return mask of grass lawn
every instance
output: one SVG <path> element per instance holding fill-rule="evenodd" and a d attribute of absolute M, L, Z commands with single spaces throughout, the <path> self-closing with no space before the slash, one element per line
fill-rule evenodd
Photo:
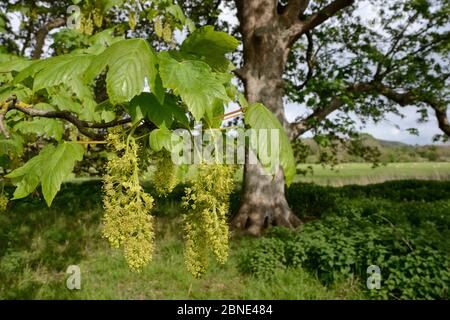
<path fill-rule="evenodd" d="M 97 209 L 68 214 L 61 210 L 41 208 L 29 213 L 16 211 L 24 220 L 8 232 L 17 234 L 17 239 L 0 257 L 0 299 L 356 299 L 365 297 L 357 284 L 349 280 L 327 288 L 315 277 L 300 268 L 278 271 L 271 280 L 263 281 L 253 276 L 240 273 L 237 266 L 239 253 L 250 239 L 236 239 L 232 241 L 231 257 L 225 265 L 219 265 L 212 261 L 207 274 L 201 279 L 195 279 L 186 270 L 184 263 L 182 235 L 180 231 L 180 222 L 175 218 L 158 218 L 157 249 L 150 264 L 140 273 L 131 272 L 127 265 L 120 250 L 111 249 L 105 240 L 101 239 L 99 221 L 101 210 Z M 66 268 L 71 264 L 79 265 L 81 272 L 81 290 L 70 291 L 66 287 Z M 14 218 L 7 214 L 2 221 L 9 220 Z"/>
<path fill-rule="evenodd" d="M 374 183 L 380 183 L 386 181 L 408 179 L 435 180 L 446 180 L 450 179 L 450 162 L 417 162 L 413 163 L 390 163 L 374 168 L 368 163 L 345 163 L 337 165 L 333 170 L 318 164 L 306 165 L 300 165 L 299 168 L 303 170 L 312 167 L 312 172 L 305 175 L 297 175 L 295 182 L 311 182 L 322 185 L 342 186 L 348 184 L 357 184 L 364 185 Z"/>
<path fill-rule="evenodd" d="M 51 208 L 47 208 L 44 201 L 36 197 L 15 201 L 6 212 L 0 213 L 0 299 L 237 299 L 365 299 L 367 292 L 360 278 L 348 278 L 326 286 L 314 273 L 298 268 L 290 268 L 275 271 L 271 280 L 263 280 L 239 270 L 239 260 L 251 246 L 253 239 L 235 237 L 231 239 L 230 257 L 226 265 L 219 265 L 212 260 L 207 274 L 201 279 L 195 279 L 186 271 L 183 254 L 183 234 L 180 220 L 179 193 L 155 208 L 157 219 L 157 248 L 151 263 L 140 273 L 130 271 L 120 250 L 111 249 L 106 240 L 101 238 L 101 189 L 98 181 L 63 185 Z M 368 164 L 345 164 L 338 167 L 339 171 L 335 172 L 316 166 L 314 182 L 339 184 L 354 179 L 362 182 L 369 177 L 397 178 L 421 175 L 431 178 L 442 178 L 450 173 L 450 164 L 438 163 L 412 164 L 392 164 L 372 170 Z M 79 265 L 81 269 L 81 291 L 71 291 L 66 288 L 66 270 L 69 265 Z M 319 194 L 320 211 L 324 208 L 324 199 Z M 392 210 L 396 210 L 397 200 L 386 200 L 394 206 Z M 440 195 L 430 191 L 425 198 Z M 312 178 L 307 176 L 298 178 L 303 181 Z M 296 195 L 297 202 L 303 203 L 303 199 Z M 303 185 L 298 190 L 304 195 Z M 309 206 L 306 213 L 311 214 Z M 407 195 L 416 195 L 413 191 Z"/>

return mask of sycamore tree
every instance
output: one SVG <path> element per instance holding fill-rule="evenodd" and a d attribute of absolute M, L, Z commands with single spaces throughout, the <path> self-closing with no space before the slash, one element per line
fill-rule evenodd
<path fill-rule="evenodd" d="M 145 169 L 151 165 L 156 167 L 153 179 L 159 197 L 172 191 L 176 183 L 177 171 L 193 164 L 196 169 L 194 181 L 183 196 L 186 266 L 195 277 L 205 273 L 211 251 L 221 264 L 227 260 L 229 235 L 227 222 L 229 196 L 234 187 L 234 152 L 225 165 L 221 154 L 235 143 L 233 136 L 227 139 L 229 131 L 237 128 L 220 128 L 227 103 L 239 100 L 249 128 L 254 128 L 256 136 L 244 137 L 241 150 L 248 148 L 256 151 L 255 162 L 264 163 L 263 152 L 269 144 L 280 146 L 272 169 L 282 166 L 291 181 L 296 171 L 292 151 L 286 134 L 275 116 L 261 103 L 248 103 L 232 83 L 234 66 L 224 55 L 235 51 L 240 42 L 226 33 L 217 31 L 211 26 L 197 27 L 173 1 L 139 2 L 112 1 L 115 6 L 93 7 L 91 2 L 86 2 L 85 7 L 75 6 L 68 7 L 67 29 L 61 31 L 63 35 L 81 40 L 82 44 L 65 40 L 63 46 L 55 47 L 51 56 L 38 58 L 45 45 L 35 40 L 30 59 L 8 52 L 0 55 L 1 89 L 0 123 L 2 156 L 2 183 L 9 182 L 16 187 L 11 200 L 22 199 L 39 189 L 49 207 L 78 160 L 82 161 L 88 146 L 104 144 L 109 152 L 103 177 L 103 234 L 114 248 L 123 248 L 125 258 L 132 269 L 139 270 L 150 261 L 154 247 L 154 219 L 151 212 L 156 200 L 154 196 L 144 191 L 140 183 L 140 178 Z M 157 51 L 146 39 L 129 37 L 129 33 L 111 28 L 95 32 L 94 24 L 100 30 L 109 9 L 116 10 L 116 17 L 127 11 L 127 22 L 130 33 L 135 30 L 141 13 L 154 25 L 154 33 L 162 40 Z M 194 136 L 207 134 L 209 145 L 214 148 L 202 151 L 203 141 L 189 149 L 177 149 L 183 147 L 181 130 L 188 135 L 187 141 L 191 142 Z M 276 130 L 278 140 L 258 139 L 259 132 L 267 129 Z M 172 32 L 176 28 L 189 34 L 180 45 L 174 42 Z M 33 141 L 37 143 L 35 154 L 24 154 L 24 149 Z M 180 152 L 192 161 L 175 164 L 176 156 L 180 157 Z M 6 196 L 2 191 L 2 209 L 7 209 Z M 91 12 L 95 12 L 100 16 L 92 17 Z M 270 176 L 270 168 L 266 168 L 266 174 Z M 44 22 L 47 31 L 50 22 Z M 257 143 L 264 147 L 256 148 Z"/>
<path fill-rule="evenodd" d="M 354 137 L 354 118 L 350 117 L 351 112 L 364 121 L 371 119 L 379 122 L 387 112 L 401 113 L 401 106 L 416 105 L 422 120 L 426 121 L 429 115 L 436 117 L 438 126 L 443 131 L 442 139 L 448 138 L 450 130 L 447 114 L 449 95 L 449 2 L 436 0 L 390 1 L 377 0 L 365 1 L 342 0 L 326 1 L 292 0 L 286 1 L 260 0 L 250 1 L 235 0 L 239 22 L 238 31 L 242 38 L 242 67 L 235 72 L 243 82 L 247 99 L 251 102 L 262 101 L 280 120 L 292 141 L 308 131 L 312 131 L 321 142 L 330 140 L 324 138 L 343 136 Z M 235 227 L 245 229 L 251 234 L 260 234 L 266 225 L 274 224 L 291 227 L 297 226 L 300 222 L 291 211 L 284 195 L 285 182 L 282 171 L 275 175 L 275 179 L 260 176 L 260 166 L 246 165 L 243 200 L 239 211 L 232 222 Z M 306 105 L 310 111 L 291 124 L 286 120 L 283 105 L 286 100 Z M 374 10 L 375 18 L 370 20 L 364 16 L 364 7 Z M 342 111 L 332 118 L 328 116 L 337 111 Z"/>
<path fill-rule="evenodd" d="M 39 187 L 49 205 L 76 162 L 87 156 L 87 146 L 105 145 L 109 152 L 104 176 L 104 234 L 114 247 L 122 247 L 131 268 L 139 269 L 149 261 L 153 247 L 153 220 L 150 213 L 155 199 L 143 191 L 139 183 L 140 172 L 151 163 L 157 168 L 154 178 L 159 194 L 169 193 L 175 183 L 174 170 L 181 170 L 167 156 L 174 150 L 172 133 L 182 128 L 192 133 L 199 130 L 207 131 L 217 140 L 236 128 L 221 128 L 222 119 L 241 115 L 246 128 L 279 130 L 280 160 L 271 170 L 265 169 L 262 151 L 247 144 L 241 207 L 230 223 L 233 228 L 258 236 L 269 224 L 296 228 L 301 222 L 289 207 L 285 197 L 285 188 L 295 174 L 295 161 L 289 143 L 310 130 L 325 147 L 332 139 L 357 138 L 354 128 L 355 116 L 363 120 L 382 120 L 387 112 L 401 113 L 402 106 L 415 105 L 424 122 L 432 115 L 443 133 L 438 139 L 447 139 L 450 131 L 447 115 L 449 79 L 448 4 L 445 0 L 365 0 L 300 0 L 278 1 L 273 0 L 145 1 L 102 0 L 98 1 L 9 1 L 0 5 L 1 50 L 0 77 L 2 167 L 7 181 L 17 185 L 13 198 L 23 198 Z M 194 275 L 201 275 L 205 270 L 210 249 L 221 263 L 227 256 L 227 199 L 232 187 L 231 179 L 233 168 L 217 162 L 209 165 L 197 164 L 197 177 L 184 196 L 187 267 Z M 307 106 L 309 112 L 292 123 L 285 120 L 284 105 L 287 100 Z M 223 10 L 236 12 L 239 24 L 234 26 L 218 18 Z M 17 32 L 12 29 L 10 10 L 18 13 L 25 23 Z M 223 110 L 231 101 L 238 102 L 240 110 L 228 115 Z M 68 18 L 67 8 L 75 3 L 80 9 Z M 367 8 L 374 10 L 373 19 L 364 18 Z M 185 41 L 176 41 L 174 30 L 186 37 Z M 54 41 L 48 49 L 45 44 L 50 32 Z M 39 141 L 32 152 L 27 152 L 31 142 Z M 69 20 L 76 23 L 70 28 L 63 28 Z M 237 68 L 226 58 L 231 58 Z"/>

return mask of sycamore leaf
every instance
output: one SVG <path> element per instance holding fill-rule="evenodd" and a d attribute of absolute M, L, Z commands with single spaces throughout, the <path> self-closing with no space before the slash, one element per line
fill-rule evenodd
<path fill-rule="evenodd" d="M 5 99 L 9 97 L 12 94 L 16 94 L 17 97 L 20 101 L 27 102 L 29 101 L 32 95 L 32 91 L 27 87 L 20 85 L 16 86 L 8 86 L 0 87 L 0 101 Z"/>
<path fill-rule="evenodd" d="M 5 155 L 11 155 L 20 156 L 23 152 L 23 146 L 24 142 L 22 137 L 18 134 L 11 132 L 11 135 L 9 139 L 6 139 L 1 133 L 0 136 L 0 156 Z"/>
<path fill-rule="evenodd" d="M 25 134 L 37 134 L 55 138 L 58 141 L 60 141 L 64 132 L 64 127 L 60 120 L 55 119 L 43 118 L 34 118 L 30 121 L 22 121 L 18 123 L 14 126 L 14 129 Z"/>
<path fill-rule="evenodd" d="M 279 163 L 283 168 L 287 184 L 290 185 L 296 173 L 296 164 L 290 141 L 283 127 L 273 113 L 260 103 L 255 103 L 248 106 L 245 113 L 245 122 L 252 128 L 256 130 L 265 129 L 269 130 L 274 129 L 278 130 L 279 144 Z M 257 148 L 258 157 L 263 157 L 262 153 L 266 150 L 270 150 L 271 143 L 277 143 L 268 139 L 263 139 L 261 146 L 261 140 L 259 140 L 260 145 Z M 267 136 L 271 136 L 269 132 Z M 264 145 L 265 142 L 268 145 Z"/>
<path fill-rule="evenodd" d="M 60 84 L 69 82 L 72 79 L 78 77 L 83 74 L 89 66 L 93 58 L 93 55 L 69 54 L 37 61 L 24 69 L 15 77 L 14 82 L 17 83 L 21 82 L 29 77 L 34 77 L 33 88 L 34 91 L 55 86 Z"/>
<path fill-rule="evenodd" d="M 172 95 L 167 95 L 163 104 L 161 104 L 157 98 L 152 93 L 142 93 L 131 101 L 127 109 L 131 116 L 134 124 L 144 119 L 148 119 L 158 127 L 160 128 L 164 127 L 169 128 L 175 120 L 187 126 L 190 124 L 186 115 L 186 114 L 181 107 L 177 105 L 175 97 Z"/>
<path fill-rule="evenodd" d="M 90 64 L 93 57 L 90 55 L 67 55 L 48 59 L 48 65 L 35 76 L 32 90 L 37 91 L 41 89 L 58 85 L 62 83 L 66 83 L 70 80 L 80 76 L 84 73 Z"/>
<path fill-rule="evenodd" d="M 58 146 L 50 159 L 44 163 L 43 162 L 41 181 L 43 194 L 49 208 L 55 196 L 60 189 L 60 187 L 63 181 L 72 171 L 76 161 L 81 161 L 83 157 L 84 149 L 81 145 L 74 143 L 63 143 Z"/>
<path fill-rule="evenodd" d="M 58 108 L 60 110 L 64 110 L 80 114 L 83 108 L 83 106 L 79 103 L 75 101 L 69 95 L 59 92 L 58 92 L 53 95 L 52 94 L 51 100 L 52 104 Z"/>
<path fill-rule="evenodd" d="M 41 169 L 41 165 L 46 159 L 50 158 L 55 149 L 54 145 L 48 145 L 42 149 L 38 155 L 32 158 L 26 163 L 21 167 L 17 168 L 7 175 L 5 177 L 12 180 L 12 183 L 17 187 L 13 195 L 13 199 L 19 199 L 23 198 L 27 196 L 34 190 L 35 190 L 39 183 L 40 177 L 42 173 Z"/>
<path fill-rule="evenodd" d="M 158 84 L 157 77 L 157 68 L 156 70 L 157 58 L 155 52 L 150 47 L 146 41 L 142 39 L 129 39 L 116 42 L 109 47 L 102 53 L 94 58 L 84 76 L 85 82 L 90 82 L 101 72 L 108 66 L 108 71 L 106 79 L 106 85 L 109 98 L 113 104 L 117 104 L 130 101 L 135 96 L 143 92 L 146 78 L 153 93 L 160 98 L 164 93 L 163 88 Z"/>
<path fill-rule="evenodd" d="M 217 99 L 224 101 L 224 102 L 229 100 L 224 86 L 207 64 L 199 61 L 190 60 L 182 61 L 178 61 L 172 58 L 170 54 L 166 52 L 162 52 L 159 56 L 160 66 L 160 73 L 163 83 L 166 88 L 173 89 L 175 94 L 179 95 L 197 121 L 200 121 L 208 109 L 213 109 Z"/>
<path fill-rule="evenodd" d="M 91 88 L 85 84 L 80 77 L 74 79 L 66 86 L 74 93 L 81 103 L 79 107 L 79 119 L 87 121 L 98 122 L 102 120 L 102 115 L 96 110 L 98 105 L 94 98 Z M 77 110 L 74 109 L 75 105 L 72 105 L 72 110 Z M 56 95 L 60 97 L 60 94 Z"/>
<path fill-rule="evenodd" d="M 214 103 L 212 108 L 207 110 L 205 114 L 205 120 L 209 127 L 214 128 L 219 128 L 223 121 L 224 110 L 225 110 L 224 106 L 223 101 L 217 99 Z"/>
<path fill-rule="evenodd" d="M 181 51 L 199 56 L 215 70 L 218 71 L 224 72 L 228 71 L 231 63 L 225 56 L 225 54 L 235 51 L 239 44 L 238 40 L 224 32 L 214 31 L 214 27 L 210 26 L 206 26 L 196 30 L 184 41 L 181 47 Z"/>
<path fill-rule="evenodd" d="M 158 100 L 153 94 L 145 92 L 135 97 L 130 103 L 128 110 L 129 111 L 134 124 L 144 119 L 148 119 L 158 127 L 165 127 L 169 128 L 173 122 L 173 118 L 170 112 L 164 105 L 160 104 Z"/>
<path fill-rule="evenodd" d="M 163 147 L 164 148 L 169 151 L 173 150 L 172 149 L 172 133 L 174 133 L 166 128 L 161 128 L 159 129 L 153 130 L 150 135 L 149 140 L 151 148 L 155 151 L 161 151 Z"/>
<path fill-rule="evenodd" d="M 32 61 L 17 56 L 5 54 L 0 54 L 0 73 L 3 73 L 15 71 L 20 71 L 32 64 Z"/>
<path fill-rule="evenodd" d="M 27 196 L 41 183 L 43 195 L 48 206 L 50 206 L 63 181 L 72 171 L 76 161 L 81 161 L 84 153 L 84 148 L 79 144 L 67 142 L 63 142 L 56 147 L 52 145 L 45 146 L 39 154 L 31 159 L 23 166 L 13 171 L 4 177 L 12 179 L 13 184 L 17 187 L 14 193 L 14 199 L 19 199 Z"/>

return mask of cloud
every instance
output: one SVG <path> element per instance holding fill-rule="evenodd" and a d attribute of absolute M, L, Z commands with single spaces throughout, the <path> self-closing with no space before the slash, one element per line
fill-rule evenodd
<path fill-rule="evenodd" d="M 368 133 L 378 139 L 387 140 L 393 140 L 415 145 L 416 144 L 420 145 L 431 144 L 433 143 L 433 137 L 438 134 L 442 134 L 442 131 L 438 127 L 437 121 L 434 117 L 434 113 L 430 110 L 429 114 L 430 116 L 429 120 L 424 123 L 418 123 L 419 116 L 415 107 L 410 106 L 408 107 L 402 107 L 401 111 L 404 117 L 403 118 L 397 115 L 390 113 L 386 115 L 386 119 L 378 123 L 370 121 L 365 125 L 355 116 L 351 116 L 355 122 L 359 131 Z M 297 116 L 305 117 L 308 113 L 308 109 L 300 104 L 286 103 L 285 106 L 285 111 L 286 117 L 289 122 L 293 122 Z M 413 135 L 408 132 L 408 128 L 417 128 L 419 131 L 419 136 Z M 328 117 L 332 118 L 338 113 L 335 112 Z M 312 135 L 307 133 L 305 136 L 309 137 Z M 450 118 L 450 112 L 448 114 Z"/>

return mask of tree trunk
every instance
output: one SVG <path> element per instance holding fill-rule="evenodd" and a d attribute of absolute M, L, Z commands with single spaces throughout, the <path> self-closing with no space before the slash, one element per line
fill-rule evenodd
<path fill-rule="evenodd" d="M 275 114 L 289 135 L 289 125 L 284 115 L 283 100 L 284 91 L 282 78 L 290 48 L 289 40 L 282 36 L 284 28 L 279 20 L 275 1 L 267 0 L 255 0 L 251 1 L 237 1 L 237 5 L 244 50 L 244 66 L 238 73 L 244 83 L 246 97 L 250 103 L 261 102 Z M 246 163 L 244 171 L 244 187 L 240 208 L 231 223 L 231 227 L 249 234 L 258 236 L 270 225 L 275 225 L 296 228 L 301 222 L 293 213 L 288 204 L 285 195 L 285 181 L 283 172 L 280 168 L 275 175 L 275 177 L 264 175 L 262 167 L 257 165 Z M 255 156 L 249 151 L 245 157 Z"/>

